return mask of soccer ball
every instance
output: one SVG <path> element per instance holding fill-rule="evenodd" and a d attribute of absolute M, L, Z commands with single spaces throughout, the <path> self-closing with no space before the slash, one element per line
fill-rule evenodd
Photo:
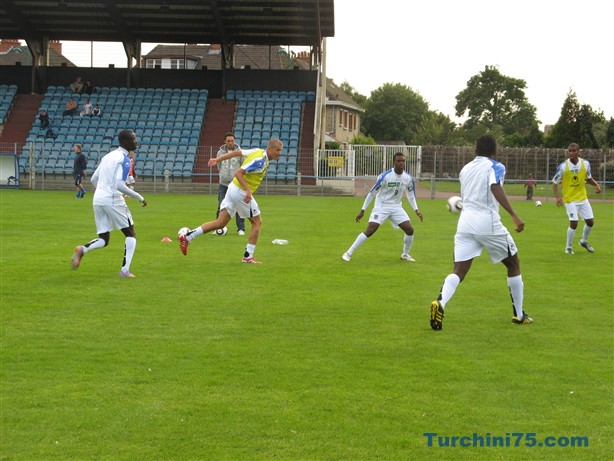
<path fill-rule="evenodd" d="M 542 206 L 542 202 L 540 201 L 536 201 L 535 204 L 535 206 L 540 207 Z"/>
<path fill-rule="evenodd" d="M 228 230 L 226 226 L 220 229 L 215 230 L 215 234 L 218 236 L 226 236 L 228 232 Z"/>
<path fill-rule="evenodd" d="M 463 203 L 461 197 L 457 196 L 453 196 L 449 198 L 447 202 L 447 206 L 448 210 L 452 213 L 460 213 L 463 208 Z"/>
<path fill-rule="evenodd" d="M 178 234 L 179 237 L 187 235 L 187 233 L 191 230 L 187 227 L 183 227 L 179 229 Z"/>

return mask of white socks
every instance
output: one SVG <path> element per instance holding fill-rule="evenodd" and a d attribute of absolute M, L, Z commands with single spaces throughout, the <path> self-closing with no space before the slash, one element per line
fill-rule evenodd
<path fill-rule="evenodd" d="M 198 227 L 192 230 L 187 234 L 186 239 L 190 242 L 195 238 L 201 235 L 203 235 L 203 231 L 201 226 L 198 226 Z"/>
<path fill-rule="evenodd" d="M 348 250 L 347 253 L 351 256 L 368 238 L 365 234 L 361 232 Z"/>
<path fill-rule="evenodd" d="M 566 248 L 572 248 L 572 246 L 576 230 L 571 228 L 572 227 L 568 227 L 567 232 L 567 239 Z"/>
<path fill-rule="evenodd" d="M 446 304 L 452 297 L 461 281 L 457 274 L 452 273 L 447 276 L 442 287 L 441 292 L 441 297 L 440 304 L 444 309 Z"/>
<path fill-rule="evenodd" d="M 83 252 L 86 253 L 93 250 L 104 248 L 105 244 L 105 241 L 101 238 L 96 238 L 84 246 L 83 247 Z"/>
<path fill-rule="evenodd" d="M 125 242 L 125 248 L 124 259 L 122 269 L 121 267 L 122 272 L 130 272 L 130 267 L 133 256 L 135 251 L 136 245 L 136 238 L 132 237 L 126 237 Z"/>
<path fill-rule="evenodd" d="M 413 243 L 414 237 L 414 235 L 409 235 L 405 234 L 404 236 L 404 240 L 403 255 L 409 255 Z"/>
<path fill-rule="evenodd" d="M 581 240 L 581 242 L 586 242 L 588 239 L 589 234 L 591 233 L 592 227 L 585 224 L 584 228 L 583 229 Z"/>
<path fill-rule="evenodd" d="M 247 243 L 249 244 L 246 245 L 246 253 L 245 251 L 246 256 L 244 256 L 249 258 L 254 256 L 256 245 Z"/>
<path fill-rule="evenodd" d="M 512 300 L 513 307 L 515 311 L 515 316 L 519 318 L 523 318 L 523 304 L 524 286 L 522 278 L 523 276 L 519 275 L 514 277 L 508 277 L 507 280 Z"/>

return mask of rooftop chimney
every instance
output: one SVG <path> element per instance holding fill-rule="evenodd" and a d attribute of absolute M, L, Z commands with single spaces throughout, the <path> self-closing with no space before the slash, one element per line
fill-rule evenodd
<path fill-rule="evenodd" d="M 19 40 L 17 39 L 3 39 L 1 40 L 0 41 L 0 52 L 7 53 L 11 48 L 16 47 L 20 47 L 21 45 Z"/>

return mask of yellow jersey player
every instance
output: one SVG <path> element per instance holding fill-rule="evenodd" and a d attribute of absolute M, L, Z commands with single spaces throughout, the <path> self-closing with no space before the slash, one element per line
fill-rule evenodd
<path fill-rule="evenodd" d="M 590 163 L 586 160 L 579 157 L 579 144 L 573 143 L 568 146 L 568 159 L 560 164 L 553 179 L 553 190 L 556 200 L 557 206 L 565 206 L 569 220 L 569 226 L 567 230 L 566 254 L 574 254 L 572 246 L 578 224 L 579 218 L 584 219 L 585 223 L 579 244 L 589 252 L 593 253 L 594 249 L 588 242 L 588 237 L 594 224 L 594 216 L 592 208 L 589 202 L 585 184 L 589 183 L 595 187 L 595 193 L 601 193 L 601 186 L 592 178 Z M 562 183 L 562 197 L 560 197 L 558 185 Z"/>
<path fill-rule="evenodd" d="M 250 221 L 251 227 L 245 251 L 242 259 L 242 263 L 257 264 L 261 263 L 254 258 L 257 241 L 262 225 L 259 206 L 253 195 L 266 175 L 269 160 L 277 160 L 282 154 L 283 144 L 278 138 L 273 138 L 269 141 L 266 149 L 239 149 L 209 160 L 207 165 L 211 167 L 230 158 L 242 156 L 244 160 L 241 166 L 237 171 L 220 206 L 220 213 L 215 221 L 207 222 L 194 229 L 182 228 L 178 236 L 181 252 L 186 256 L 189 243 L 194 239 L 199 236 L 225 227 L 235 214 Z"/>

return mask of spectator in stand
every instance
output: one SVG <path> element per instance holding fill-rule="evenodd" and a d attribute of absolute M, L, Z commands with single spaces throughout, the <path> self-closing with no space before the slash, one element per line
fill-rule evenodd
<path fill-rule="evenodd" d="M 65 110 L 63 113 L 64 116 L 69 115 L 73 115 L 76 113 L 78 106 L 74 99 L 71 97 L 67 103 L 66 102 Z"/>
<path fill-rule="evenodd" d="M 92 109 L 92 116 L 100 116 L 101 114 L 101 110 L 98 104 L 94 104 L 93 108 Z"/>
<path fill-rule="evenodd" d="M 46 132 L 45 137 L 47 139 L 56 139 L 57 137 L 57 136 L 51 128 L 48 128 Z"/>
<path fill-rule="evenodd" d="M 91 103 L 89 99 L 85 99 L 84 103 L 84 107 L 83 111 L 80 112 L 80 116 L 91 116 L 93 108 Z"/>
<path fill-rule="evenodd" d="M 70 89 L 75 93 L 82 93 L 84 84 L 83 83 L 82 77 L 77 77 L 70 85 Z"/>
<path fill-rule="evenodd" d="M 47 110 L 43 109 L 40 113 L 38 119 L 39 119 L 40 127 L 41 129 L 48 128 L 50 123 L 49 115 L 48 114 Z"/>
<path fill-rule="evenodd" d="M 85 84 L 83 88 L 83 93 L 88 95 L 97 94 L 98 92 L 96 88 L 93 85 L 91 80 L 86 80 Z"/>

